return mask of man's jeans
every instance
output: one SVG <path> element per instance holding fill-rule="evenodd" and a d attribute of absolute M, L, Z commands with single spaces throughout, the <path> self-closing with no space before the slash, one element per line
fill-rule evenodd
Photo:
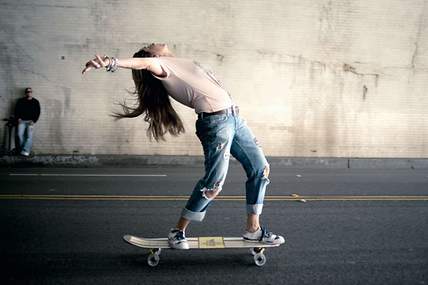
<path fill-rule="evenodd" d="M 32 152 L 31 151 L 32 146 L 33 128 L 34 127 L 30 120 L 22 120 L 18 125 L 18 130 L 19 150 L 20 152 L 24 151 L 28 153 Z"/>
<path fill-rule="evenodd" d="M 238 116 L 221 114 L 209 116 L 197 120 L 196 125 L 196 133 L 202 144 L 205 158 L 205 176 L 198 181 L 182 213 L 183 218 L 194 221 L 203 221 L 207 208 L 215 197 L 221 191 L 228 170 L 230 154 L 238 160 L 242 165 L 247 174 L 246 191 L 247 214 L 261 214 L 262 210 L 266 187 L 270 182 L 268 178 L 269 170 L 269 165 L 255 137 L 250 130 L 243 119 Z"/>

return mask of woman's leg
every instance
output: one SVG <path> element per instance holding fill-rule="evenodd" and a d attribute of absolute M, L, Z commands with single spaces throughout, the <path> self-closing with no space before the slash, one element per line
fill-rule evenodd
<path fill-rule="evenodd" d="M 269 183 L 269 165 L 255 137 L 242 119 L 236 117 L 237 125 L 236 133 L 231 148 L 231 153 L 243 166 L 247 174 L 246 191 L 247 213 L 247 218 L 246 233 L 244 233 L 243 238 L 248 241 L 262 242 L 269 244 L 281 244 L 285 242 L 284 237 L 271 233 L 265 228 L 260 227 L 259 217 L 262 211 L 263 204 L 266 188 Z"/>
<path fill-rule="evenodd" d="M 253 134 L 246 124 L 241 118 L 236 117 L 237 127 L 234 139 L 231 148 L 231 153 L 242 165 L 247 174 L 246 191 L 247 215 L 247 223 L 246 227 L 247 231 L 252 232 L 260 228 L 259 217 L 262 211 L 266 187 L 269 183 L 269 165 L 262 150 Z"/>
<path fill-rule="evenodd" d="M 198 136 L 203 146 L 205 161 L 205 174 L 203 178 L 198 181 L 187 203 L 177 224 L 177 228 L 184 231 L 191 221 L 202 221 L 206 215 L 206 210 L 216 196 L 220 193 L 227 174 L 229 164 L 230 150 L 234 135 L 234 122 L 233 117 L 226 115 L 215 115 L 197 121 L 196 127 Z"/>
<path fill-rule="evenodd" d="M 176 229 L 180 230 L 184 232 L 189 224 L 190 224 L 190 220 L 187 219 L 183 217 L 180 217 L 178 223 L 177 221 Z"/>
<path fill-rule="evenodd" d="M 261 215 L 250 213 L 248 214 L 247 215 L 247 220 L 246 231 L 250 232 L 254 232 L 258 230 L 260 228 L 260 224 L 259 217 Z"/>
<path fill-rule="evenodd" d="M 186 205 L 183 210 L 175 229 L 172 228 L 168 236 L 168 241 L 171 248 L 182 249 L 188 249 L 189 245 L 185 236 L 185 230 L 191 221 L 202 221 L 205 216 L 206 210 L 214 198 L 218 195 L 222 188 L 228 169 L 229 164 L 230 150 L 234 134 L 234 118 L 226 115 L 213 115 L 197 121 L 196 126 L 197 134 L 202 143 L 205 159 L 205 174 L 203 178 L 198 181 Z"/>

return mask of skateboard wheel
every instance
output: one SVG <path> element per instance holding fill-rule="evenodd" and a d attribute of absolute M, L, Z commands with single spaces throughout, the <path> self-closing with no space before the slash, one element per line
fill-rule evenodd
<path fill-rule="evenodd" d="M 157 266 L 160 260 L 160 258 L 159 254 L 155 254 L 157 253 L 153 254 L 150 254 L 147 259 L 147 262 L 149 266 L 153 267 Z"/>
<path fill-rule="evenodd" d="M 266 262 L 266 256 L 261 252 L 256 254 L 255 253 L 254 258 L 255 264 L 258 266 L 263 266 Z"/>

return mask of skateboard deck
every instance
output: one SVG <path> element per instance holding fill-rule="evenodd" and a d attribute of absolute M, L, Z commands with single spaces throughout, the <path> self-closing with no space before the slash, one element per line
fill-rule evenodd
<path fill-rule="evenodd" d="M 252 242 L 244 240 L 242 237 L 224 237 L 219 236 L 215 237 L 191 237 L 187 238 L 189 245 L 189 249 L 216 249 L 239 248 L 249 248 L 254 258 L 255 265 L 262 266 L 266 263 L 266 258 L 264 254 L 265 249 L 271 247 L 277 247 L 281 245 L 272 245 L 259 242 Z M 160 254 L 162 249 L 170 249 L 167 238 L 146 238 L 129 235 L 126 235 L 122 238 L 128 243 L 135 246 L 149 249 L 149 255 L 147 261 L 150 266 L 157 266 L 160 259 Z"/>

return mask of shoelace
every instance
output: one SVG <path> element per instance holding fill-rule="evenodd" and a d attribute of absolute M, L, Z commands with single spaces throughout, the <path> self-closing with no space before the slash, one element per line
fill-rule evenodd
<path fill-rule="evenodd" d="M 267 228 L 261 227 L 262 233 L 260 240 L 262 240 L 264 237 L 269 238 L 273 235 L 273 233 L 268 231 Z"/>
<path fill-rule="evenodd" d="M 175 236 L 177 240 L 183 240 L 185 239 L 184 232 L 182 231 L 177 231 L 176 236 Z"/>

